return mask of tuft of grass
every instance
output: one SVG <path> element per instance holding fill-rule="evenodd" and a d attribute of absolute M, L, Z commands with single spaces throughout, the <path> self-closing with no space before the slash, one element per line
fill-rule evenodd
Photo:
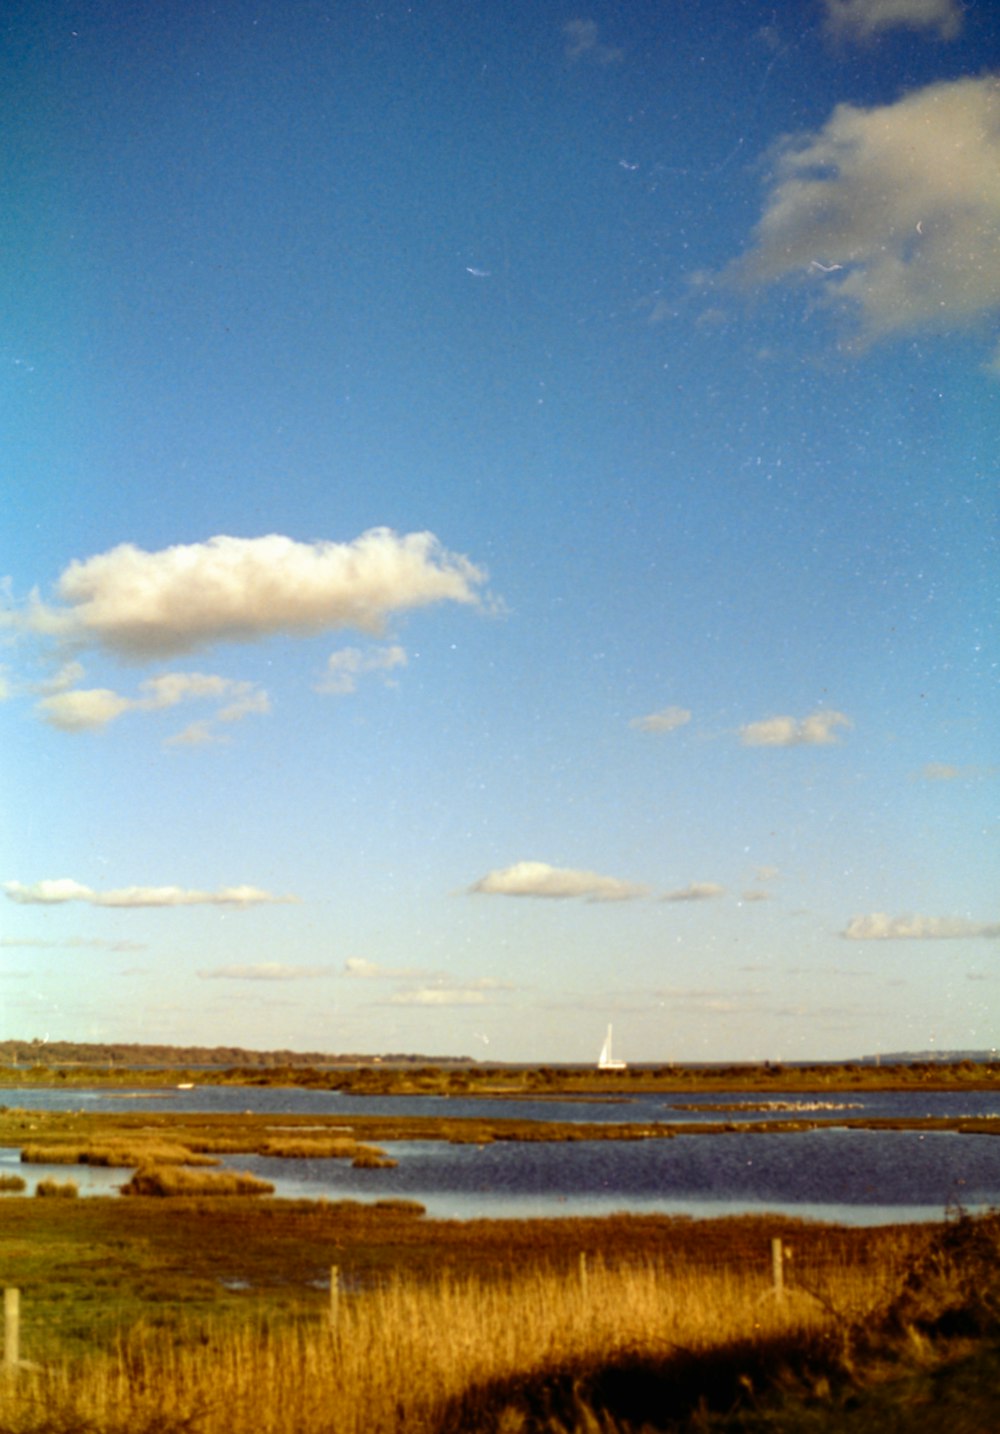
<path fill-rule="evenodd" d="M 260 1195 L 273 1193 L 274 1185 L 247 1172 L 197 1172 L 182 1166 L 147 1166 L 138 1170 L 122 1188 L 121 1193 L 127 1196 L 182 1197 Z"/>
<path fill-rule="evenodd" d="M 348 1159 L 354 1157 L 360 1147 L 354 1137 L 349 1135 L 337 1135 L 332 1137 L 301 1137 L 293 1136 L 269 1138 L 260 1145 L 258 1153 L 265 1156 L 284 1158 Z"/>
<path fill-rule="evenodd" d="M 385 1198 L 374 1201 L 372 1208 L 378 1211 L 401 1214 L 411 1216 L 423 1216 L 426 1212 L 426 1207 L 418 1201 L 404 1198 L 399 1197 L 395 1198 Z"/>
<path fill-rule="evenodd" d="M 384 1151 L 376 1147 L 359 1145 L 352 1160 L 352 1167 L 362 1169 L 373 1169 L 392 1168 L 399 1164 L 396 1160 L 386 1155 Z"/>
<path fill-rule="evenodd" d="M 28 1144 L 21 1149 L 21 1163 L 83 1165 L 114 1168 L 135 1168 L 149 1164 L 214 1165 L 219 1163 L 207 1155 L 196 1153 L 181 1144 L 140 1139 L 129 1142 L 110 1141 L 98 1144 L 70 1144 L 50 1145 Z"/>
<path fill-rule="evenodd" d="M 69 1181 L 61 1183 L 53 1179 L 46 1179 L 38 1182 L 35 1191 L 36 1197 L 69 1198 L 76 1198 L 79 1194 L 79 1190 L 75 1181 Z"/>
<path fill-rule="evenodd" d="M 10 1174 L 0 1174 L 0 1192 L 4 1192 L 19 1193 L 24 1191 L 26 1187 L 26 1182 L 21 1176 Z"/>

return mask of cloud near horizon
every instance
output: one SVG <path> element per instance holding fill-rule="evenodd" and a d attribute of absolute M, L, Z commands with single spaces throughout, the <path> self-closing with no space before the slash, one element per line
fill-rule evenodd
<path fill-rule="evenodd" d="M 724 278 L 751 285 L 771 284 L 797 275 L 820 288 L 824 304 L 853 312 L 860 322 L 860 337 L 866 342 L 928 328 L 939 330 L 972 322 L 1000 308 L 1000 267 L 996 262 L 997 233 L 1000 228 L 1000 82 L 995 75 L 935 82 L 887 104 L 866 109 L 845 102 L 836 106 L 822 130 L 787 138 L 777 152 L 776 174 L 749 250 L 726 269 Z"/>
<path fill-rule="evenodd" d="M 824 0 L 827 29 L 834 38 L 868 41 L 881 32 L 893 29 L 936 30 L 941 39 L 950 40 L 959 35 L 963 22 L 963 12 L 956 0 Z"/>
<path fill-rule="evenodd" d="M 393 614 L 446 601 L 481 607 L 486 573 L 465 557 L 448 552 L 431 532 L 399 535 L 388 528 L 374 528 L 348 543 L 296 541 L 277 534 L 247 539 L 221 535 L 204 542 L 148 552 L 128 543 L 68 566 L 57 581 L 58 604 L 46 604 L 35 592 L 24 611 L 7 618 L 9 624 L 73 647 L 96 646 L 126 661 L 145 662 L 171 657 L 223 642 L 251 642 L 277 634 L 303 636 L 350 627 L 378 637 Z"/>
<path fill-rule="evenodd" d="M 42 880 L 30 886 L 14 881 L 3 883 L 2 888 L 8 899 L 20 904 L 57 905 L 72 902 L 81 902 L 100 907 L 118 908 L 171 907 L 204 905 L 244 907 L 265 904 L 285 904 L 298 902 L 298 898 L 290 895 L 278 896 L 249 885 L 222 888 L 214 892 L 180 888 L 176 886 L 152 887 L 135 886 L 100 892 L 69 878 Z"/>
<path fill-rule="evenodd" d="M 978 923 L 963 918 L 931 917 L 916 915 L 891 918 L 887 913 L 878 912 L 855 916 L 841 934 L 847 940 L 912 940 L 982 938 L 993 939 L 1000 938 L 1000 923 Z"/>
<path fill-rule="evenodd" d="M 654 734 L 665 734 L 676 730 L 690 722 L 692 717 L 692 711 L 678 706 L 670 706 L 661 710 L 631 720 L 629 724 L 631 728 Z"/>
<path fill-rule="evenodd" d="M 638 899 L 649 895 L 648 887 L 585 870 L 558 868 L 542 862 L 522 861 L 507 868 L 491 871 L 468 888 L 469 894 L 479 894 L 558 899 L 581 899 L 591 902 L 611 902 Z"/>
<path fill-rule="evenodd" d="M 330 967 L 302 965 L 288 965 L 281 963 L 259 963 L 248 965 L 232 965 L 197 971 L 198 978 L 204 980 L 269 981 L 290 981 L 323 977 L 331 974 Z"/>
<path fill-rule="evenodd" d="M 664 902 L 688 902 L 705 900 L 717 898 L 724 895 L 725 889 L 722 885 L 712 882 L 699 882 L 690 884 L 686 887 L 667 892 L 658 899 Z"/>
<path fill-rule="evenodd" d="M 853 722 L 846 715 L 835 711 L 823 710 L 801 719 L 790 716 L 777 716 L 748 724 L 740 728 L 740 742 L 745 746 L 790 747 L 804 745 L 834 745 L 839 743 L 838 728 L 852 728 Z"/>

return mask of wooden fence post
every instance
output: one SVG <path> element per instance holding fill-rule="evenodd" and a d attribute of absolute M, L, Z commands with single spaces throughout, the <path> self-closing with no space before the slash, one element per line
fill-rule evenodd
<path fill-rule="evenodd" d="M 784 1293 L 783 1246 L 781 1238 L 772 1238 L 771 1243 L 772 1269 L 772 1281 L 774 1294 L 779 1297 Z"/>
<path fill-rule="evenodd" d="M 6 1287 L 4 1291 L 4 1348 L 3 1363 L 6 1368 L 17 1369 L 19 1361 L 20 1290 L 14 1287 Z"/>
<path fill-rule="evenodd" d="M 336 1325 L 338 1316 L 339 1290 L 340 1283 L 339 1276 L 339 1268 L 336 1264 L 330 1267 L 329 1310 L 329 1317 L 331 1325 Z"/>

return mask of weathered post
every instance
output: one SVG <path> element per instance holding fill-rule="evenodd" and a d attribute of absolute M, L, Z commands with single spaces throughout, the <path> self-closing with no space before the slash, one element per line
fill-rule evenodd
<path fill-rule="evenodd" d="M 772 1281 L 774 1294 L 779 1297 L 783 1295 L 784 1289 L 783 1254 L 783 1246 L 781 1238 L 772 1238 L 771 1243 L 772 1267 Z"/>
<path fill-rule="evenodd" d="M 19 1359 L 20 1290 L 14 1287 L 6 1287 L 4 1291 L 4 1353 L 3 1360 L 5 1368 L 13 1370 L 18 1367 Z"/>
<path fill-rule="evenodd" d="M 339 1266 L 333 1265 L 330 1269 L 329 1312 L 329 1317 L 331 1326 L 337 1325 L 339 1296 Z"/>

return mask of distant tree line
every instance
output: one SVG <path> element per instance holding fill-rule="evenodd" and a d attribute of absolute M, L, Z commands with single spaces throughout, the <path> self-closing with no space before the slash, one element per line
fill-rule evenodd
<path fill-rule="evenodd" d="M 431 1062 L 436 1065 L 469 1064 L 469 1057 L 456 1058 L 402 1053 L 378 1055 L 352 1053 L 298 1052 L 286 1049 L 256 1051 L 234 1046 L 181 1046 L 116 1042 L 92 1043 L 35 1040 L 0 1041 L 0 1063 L 8 1065 L 80 1065 L 110 1068 L 209 1066 L 271 1069 L 276 1067 L 353 1065 L 371 1063 L 393 1065 L 425 1064 Z"/>

